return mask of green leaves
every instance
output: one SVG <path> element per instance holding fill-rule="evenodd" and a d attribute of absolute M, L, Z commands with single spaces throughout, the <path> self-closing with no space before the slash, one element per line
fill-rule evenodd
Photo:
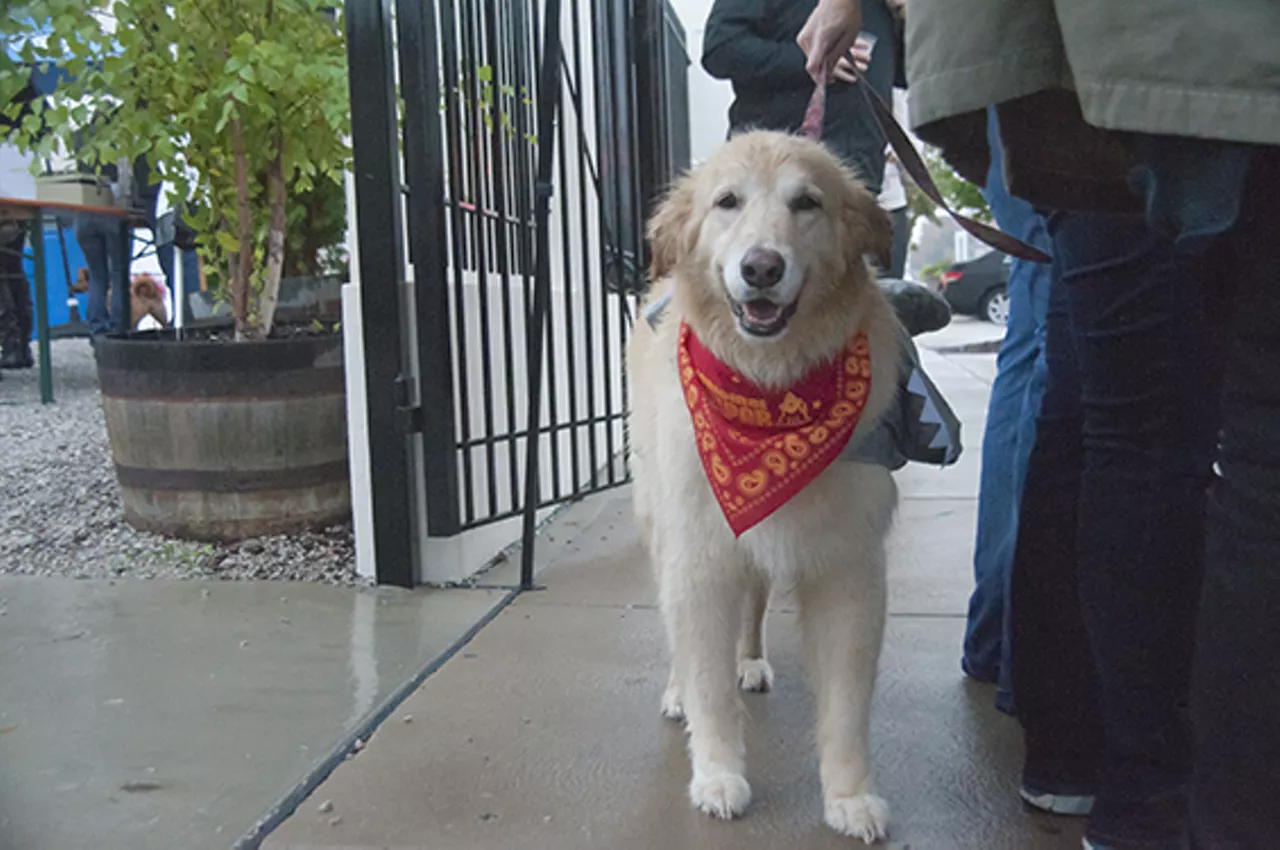
<path fill-rule="evenodd" d="M 196 225 L 207 271 L 225 280 L 228 256 L 239 251 L 237 212 L 241 201 L 249 204 L 255 258 L 262 259 L 270 213 L 265 189 L 267 169 L 283 149 L 287 185 L 303 197 L 349 163 L 345 34 L 325 14 L 317 0 L 28 0 L 0 13 L 0 36 L 19 46 L 23 65 L 0 56 L 0 104 L 8 104 L 25 85 L 33 66 L 55 62 L 69 74 L 41 112 L 39 107 L 21 120 L 11 139 L 24 151 L 45 157 L 56 153 L 94 157 L 106 161 L 145 153 L 154 173 L 171 184 L 172 202 L 186 202 L 188 220 Z M 243 134 L 247 188 L 239 191 L 229 133 L 233 119 Z M 306 202 L 292 194 L 285 205 L 291 222 L 307 221 Z M 92 143 L 75 152 L 76 135 L 92 122 L 95 128 Z M 263 276 L 259 267 L 247 280 L 232 281 L 234 287 L 248 287 Z M 53 35 L 45 39 L 29 25 L 29 18 Z"/>
<path fill-rule="evenodd" d="M 452 102 L 459 111 L 464 122 L 470 123 L 478 120 L 490 134 L 499 127 L 508 139 L 517 138 L 517 122 L 515 117 L 520 110 L 525 112 L 524 126 L 532 126 L 534 122 L 532 111 L 533 102 L 525 86 L 521 86 L 518 93 L 513 85 L 502 83 L 496 84 L 492 65 L 481 65 L 476 68 L 474 83 L 464 70 L 459 73 L 457 85 L 452 88 Z M 528 144 L 536 146 L 538 136 L 529 132 L 521 132 L 520 136 Z M 439 109 L 442 113 L 447 112 L 451 104 L 451 98 L 442 94 Z M 474 105 L 468 94 L 473 91 L 475 96 Z"/>
<path fill-rule="evenodd" d="M 219 230 L 216 234 L 216 238 L 219 248 L 229 254 L 233 254 L 237 252 L 239 248 L 239 240 L 229 232 L 224 230 Z"/>

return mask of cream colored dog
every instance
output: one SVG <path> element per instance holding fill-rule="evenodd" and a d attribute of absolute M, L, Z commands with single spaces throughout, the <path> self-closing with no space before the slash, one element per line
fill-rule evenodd
<path fill-rule="evenodd" d="M 842 834 L 873 842 L 886 835 L 888 805 L 872 791 L 868 719 L 886 615 L 885 539 L 896 506 L 897 490 L 887 469 L 839 458 L 778 510 L 735 539 L 704 473 L 676 362 L 681 320 L 718 359 L 754 385 L 771 389 L 789 388 L 816 366 L 838 357 L 849 340 L 864 331 L 870 347 L 871 381 L 867 402 L 848 447 L 863 441 L 895 398 L 898 382 L 900 326 L 867 270 L 863 255 L 889 251 L 892 224 L 874 199 L 825 148 L 807 139 L 760 131 L 737 136 L 676 184 L 650 222 L 654 286 L 648 302 L 669 292 L 671 303 L 655 325 L 638 321 L 628 358 L 633 415 L 631 428 L 635 513 L 656 569 L 663 614 L 672 654 L 670 680 L 660 708 L 668 718 L 686 719 L 692 768 L 689 792 L 693 806 L 718 818 L 734 818 L 745 811 L 752 795 L 745 775 L 743 715 L 739 690 L 768 691 L 774 675 L 765 657 L 763 623 L 770 587 L 794 589 L 817 706 L 817 738 L 826 823 Z"/>

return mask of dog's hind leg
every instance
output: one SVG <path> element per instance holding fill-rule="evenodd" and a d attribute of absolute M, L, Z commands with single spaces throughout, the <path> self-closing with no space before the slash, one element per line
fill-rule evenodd
<path fill-rule="evenodd" d="M 672 657 L 668 682 L 661 701 L 661 713 L 664 718 L 676 721 L 684 721 L 686 716 L 682 696 L 684 687 L 682 667 L 678 662 L 678 658 L 673 652 Z"/>
<path fill-rule="evenodd" d="M 750 692 L 767 692 L 772 688 L 774 673 L 765 656 L 764 631 L 770 588 L 768 577 L 759 573 L 753 573 L 747 587 L 743 606 L 737 656 L 738 679 L 742 690 Z"/>
<path fill-rule="evenodd" d="M 743 713 L 740 696 L 735 684 L 735 647 L 743 600 L 738 576 L 730 564 L 709 562 L 705 548 L 701 557 L 681 564 L 664 557 L 661 572 L 660 601 L 672 647 L 674 679 L 679 680 L 681 700 L 687 723 L 692 770 L 689 792 L 693 806 L 717 818 L 729 819 L 744 813 L 752 795 L 745 777 Z M 678 556 L 688 558 L 689 551 L 674 547 Z"/>
<path fill-rule="evenodd" d="M 801 579 L 798 588 L 804 642 L 817 704 L 817 736 L 826 823 L 838 832 L 871 843 L 887 835 L 888 807 L 885 801 L 872 793 L 869 716 L 884 626 L 886 598 L 883 546 L 871 546 L 853 555 L 861 563 L 838 565 Z"/>

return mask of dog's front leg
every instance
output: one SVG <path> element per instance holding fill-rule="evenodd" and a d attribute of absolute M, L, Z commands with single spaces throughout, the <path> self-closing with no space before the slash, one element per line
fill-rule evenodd
<path fill-rule="evenodd" d="M 688 791 L 694 807 L 716 817 L 728 820 L 743 813 L 750 801 L 751 790 L 744 776 L 744 751 L 742 706 L 737 687 L 736 650 L 743 596 L 727 563 L 696 563 L 688 561 L 664 564 L 661 600 L 673 651 L 673 668 L 680 680 L 693 774 Z"/>
<path fill-rule="evenodd" d="M 764 574 L 754 573 L 749 577 L 746 588 L 741 621 L 741 631 L 738 643 L 738 678 L 742 690 L 750 692 L 766 692 L 772 688 L 774 675 L 772 668 L 766 659 L 764 633 L 770 589 L 769 579 Z"/>
<path fill-rule="evenodd" d="M 872 792 L 869 717 L 884 626 L 886 598 L 883 552 L 862 551 L 856 557 L 860 564 L 833 567 L 799 582 L 798 591 L 804 640 L 817 706 L 817 734 L 826 823 L 839 832 L 871 843 L 886 836 L 888 804 Z"/>

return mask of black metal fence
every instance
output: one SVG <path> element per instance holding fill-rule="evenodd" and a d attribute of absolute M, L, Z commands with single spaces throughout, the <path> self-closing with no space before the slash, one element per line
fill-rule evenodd
<path fill-rule="evenodd" d="M 427 532 L 443 537 L 624 482 L 626 395 L 623 361 L 634 293 L 644 286 L 643 223 L 652 199 L 689 160 L 685 34 L 666 0 L 403 0 L 348 0 L 348 20 L 362 294 L 368 330 L 371 299 L 376 332 L 387 332 L 385 314 L 393 300 L 405 320 L 393 337 L 374 340 L 369 355 L 387 357 L 394 343 L 414 365 L 367 364 L 370 400 L 391 375 L 399 391 L 394 412 L 384 405 L 370 413 L 376 538 L 391 529 L 376 518 L 394 496 L 378 477 L 381 465 L 417 459 L 408 476 L 392 483 L 407 489 L 421 475 Z M 547 252 L 546 309 L 533 313 L 540 236 Z M 414 433 L 421 435 L 416 452 L 384 444 Z M 528 411 L 531 398 L 539 409 L 531 454 Z M 526 467 L 532 459 L 540 473 L 526 496 Z M 539 199 L 551 205 L 541 233 L 536 213 Z M 401 108 L 386 115 L 389 92 L 400 94 Z M 396 205 L 377 182 L 401 188 Z M 404 181 L 392 155 L 398 142 L 402 149 Z M 397 560 L 407 553 L 390 542 L 384 550 Z"/>

